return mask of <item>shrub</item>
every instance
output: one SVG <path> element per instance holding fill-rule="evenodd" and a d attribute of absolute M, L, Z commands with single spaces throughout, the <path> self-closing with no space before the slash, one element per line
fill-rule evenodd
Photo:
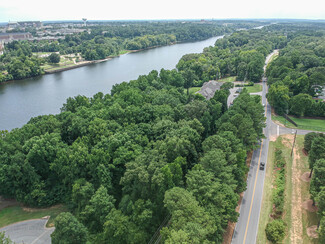
<path fill-rule="evenodd" d="M 55 244 L 85 244 L 87 241 L 87 234 L 88 236 L 87 230 L 84 225 L 79 222 L 72 214 L 68 212 L 65 212 L 58 215 L 55 220 L 55 230 L 51 235 L 52 243 Z"/>
<path fill-rule="evenodd" d="M 283 239 L 285 235 L 285 224 L 282 219 L 278 219 L 276 220 L 271 221 L 273 222 L 268 223 L 265 230 L 267 238 L 267 239 L 273 243 L 276 243 L 282 240 L 284 240 Z"/>
<path fill-rule="evenodd" d="M 51 53 L 48 58 L 50 63 L 59 63 L 60 61 L 60 55 L 56 53 Z"/>

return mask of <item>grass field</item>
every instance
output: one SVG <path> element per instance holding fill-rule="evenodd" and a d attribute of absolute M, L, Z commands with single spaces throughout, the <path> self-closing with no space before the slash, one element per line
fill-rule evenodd
<path fill-rule="evenodd" d="M 223 78 L 218 80 L 218 82 L 232 82 L 236 81 L 236 76 L 231 76 L 229 77 Z"/>
<path fill-rule="evenodd" d="M 258 84 L 254 84 L 254 86 L 250 86 L 244 87 L 247 89 L 248 93 L 254 93 L 261 92 L 262 90 L 262 85 Z"/>
<path fill-rule="evenodd" d="M 295 127 L 294 125 L 287 121 L 281 116 L 276 115 L 272 115 L 272 120 L 278 121 L 282 124 L 289 128 L 295 128 L 307 130 L 311 130 L 325 132 L 325 120 L 319 119 L 315 119 L 297 118 L 290 116 L 289 116 L 298 126 L 299 127 Z"/>
<path fill-rule="evenodd" d="M 190 88 L 189 89 L 189 93 L 192 94 L 193 94 L 201 89 L 201 87 L 192 87 Z M 187 89 L 184 89 L 184 93 L 187 93 Z"/>
<path fill-rule="evenodd" d="M 54 220 L 58 214 L 68 210 L 62 205 L 58 205 L 45 209 L 36 209 L 36 208 L 24 210 L 21 206 L 14 206 L 5 208 L 0 211 L 0 228 L 5 226 L 11 224 L 21 221 L 32 219 L 36 219 L 41 218 L 45 216 L 51 216 L 47 224 L 48 228 L 49 227 L 53 226 Z"/>

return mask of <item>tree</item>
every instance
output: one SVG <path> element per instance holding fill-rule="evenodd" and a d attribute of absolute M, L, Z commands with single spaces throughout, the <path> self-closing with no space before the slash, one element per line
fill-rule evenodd
<path fill-rule="evenodd" d="M 101 186 L 90 199 L 88 205 L 86 205 L 85 210 L 80 213 L 80 217 L 83 222 L 92 232 L 99 232 L 101 231 L 106 219 L 106 217 L 109 213 L 114 207 L 115 200 L 112 196 L 108 195 L 107 190 L 104 186 Z"/>
<path fill-rule="evenodd" d="M 56 63 L 56 64 L 60 62 L 60 55 L 56 53 L 51 53 L 48 58 L 50 63 Z"/>
<path fill-rule="evenodd" d="M 3 244 L 14 244 L 11 240 L 10 238 L 5 236 L 5 232 L 0 232 L 0 243 Z"/>
<path fill-rule="evenodd" d="M 235 210 L 238 202 L 238 194 L 235 192 L 233 187 L 226 184 L 220 183 L 215 181 L 215 177 L 213 173 L 204 170 L 201 165 L 197 165 L 186 175 L 187 181 L 187 188 L 196 198 L 199 203 L 207 210 L 212 217 L 213 215 L 214 222 L 218 228 L 219 237 L 221 240 L 222 232 L 228 225 L 228 221 L 235 222 L 237 221 L 238 214 Z"/>
<path fill-rule="evenodd" d="M 320 191 L 319 191 L 315 200 L 316 200 L 319 214 L 321 217 L 324 216 L 325 216 L 325 185 L 324 185 L 320 187 Z"/>
<path fill-rule="evenodd" d="M 319 235 L 319 242 L 321 243 L 325 243 L 325 218 L 324 215 L 321 219 L 319 229 L 318 231 Z"/>
<path fill-rule="evenodd" d="M 221 89 L 227 89 L 228 90 L 234 87 L 234 83 L 232 82 L 227 82 L 223 83 L 223 85 L 221 87 Z"/>
<path fill-rule="evenodd" d="M 91 197 L 93 196 L 94 192 L 94 188 L 92 184 L 88 182 L 84 179 L 79 179 L 73 184 L 72 188 L 72 192 L 71 199 L 72 206 L 78 217 L 81 212 L 82 212 L 88 203 Z"/>
<path fill-rule="evenodd" d="M 279 219 L 277 219 L 268 223 L 265 230 L 268 241 L 269 240 L 274 243 L 277 243 L 284 239 L 285 233 L 285 228 L 286 228 L 284 223 L 283 220 Z"/>
<path fill-rule="evenodd" d="M 173 231 L 178 231 L 183 230 L 182 236 L 187 234 L 188 238 L 188 242 L 193 243 L 202 243 L 212 238 L 217 229 L 213 222 L 212 218 L 198 203 L 193 195 L 185 189 L 177 187 L 174 187 L 166 192 L 164 202 L 165 206 L 168 210 L 172 217 L 171 224 L 168 228 L 164 229 L 162 234 L 163 238 L 167 240 L 167 243 L 171 243 L 171 238 L 176 238 L 172 235 Z"/>
<path fill-rule="evenodd" d="M 324 179 L 325 171 L 325 156 L 324 158 L 317 160 L 313 166 L 314 172 L 311 182 L 310 187 L 310 192 L 312 196 L 312 199 L 315 201 L 321 189 L 321 187 L 325 187 L 325 177 Z"/>
<path fill-rule="evenodd" d="M 271 85 L 267 95 L 268 100 L 270 104 L 275 110 L 279 115 L 285 114 L 288 107 L 290 98 L 289 95 L 289 88 L 286 86 L 280 83 L 276 84 Z"/>
<path fill-rule="evenodd" d="M 312 174 L 312 173 L 315 163 L 318 159 L 324 159 L 325 157 L 325 137 L 321 136 L 317 136 L 319 137 L 314 138 L 312 142 L 311 148 L 309 152 L 309 156 L 308 160 L 309 162 L 309 166 L 311 169 L 310 178 Z"/>
<path fill-rule="evenodd" d="M 87 237 L 88 235 L 87 230 L 71 213 L 67 212 L 63 212 L 58 215 L 55 220 L 55 229 L 53 233 L 51 234 L 52 242 L 54 244 L 82 244 L 87 242 Z"/>
<path fill-rule="evenodd" d="M 309 133 L 304 136 L 304 149 L 308 152 L 310 151 L 313 139 L 319 135 L 320 134 L 315 132 L 311 132 Z"/>
<path fill-rule="evenodd" d="M 118 244 L 131 243 L 145 243 L 146 241 L 145 237 L 146 237 L 145 233 L 138 228 L 135 224 L 130 221 L 129 217 L 124 215 L 121 211 L 114 208 L 107 216 L 107 220 L 104 225 L 103 239 L 103 243 L 114 243 Z"/>
<path fill-rule="evenodd" d="M 307 111 L 309 111 L 312 105 L 313 101 L 311 95 L 301 93 L 291 98 L 290 101 L 291 106 L 290 107 L 290 113 L 299 117 L 304 116 Z"/>

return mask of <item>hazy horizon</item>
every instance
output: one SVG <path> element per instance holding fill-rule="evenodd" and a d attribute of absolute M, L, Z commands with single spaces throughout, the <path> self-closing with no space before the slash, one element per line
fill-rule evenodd
<path fill-rule="evenodd" d="M 227 19 L 262 19 L 280 19 L 325 20 L 325 2 L 318 0 L 310 0 L 307 5 L 306 2 L 298 2 L 294 0 L 282 1 L 284 0 L 274 0 L 272 3 L 253 0 L 240 1 L 236 0 L 230 0 L 222 2 L 218 2 L 211 0 L 204 0 L 197 2 L 189 2 L 184 0 L 174 1 L 173 0 L 155 1 L 144 0 L 132 1 L 128 0 L 116 2 L 109 2 L 101 0 L 95 0 L 85 3 L 80 3 L 80 1 L 72 0 L 68 1 L 58 0 L 50 5 L 38 0 L 29 0 L 27 6 L 25 1 L 19 0 L 11 0 L 10 2 L 6 1 L 0 3 L 0 22 L 17 21 L 30 21 L 34 20 L 47 21 L 77 21 L 83 18 L 96 21 L 137 20 L 173 20 L 212 19 L 216 20 Z"/>

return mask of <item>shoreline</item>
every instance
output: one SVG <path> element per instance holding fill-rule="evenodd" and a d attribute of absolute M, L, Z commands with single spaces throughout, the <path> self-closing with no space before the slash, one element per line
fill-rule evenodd
<path fill-rule="evenodd" d="M 21 80 L 37 77 L 43 76 L 44 75 L 57 73 L 66 71 L 82 67 L 93 64 L 102 63 L 100 62 L 105 62 L 114 58 L 119 57 L 123 55 L 131 53 L 135 53 L 160 47 L 164 47 L 173 45 L 178 44 L 185 43 L 198 42 L 206 40 L 210 38 L 217 37 L 219 36 L 213 36 L 206 39 L 194 41 L 178 41 L 165 45 L 161 45 L 149 47 L 144 49 L 130 50 L 126 50 L 126 52 L 122 54 L 120 54 L 113 56 L 108 56 L 108 57 L 104 59 L 87 61 L 83 61 L 83 63 L 73 65 L 68 67 L 60 68 L 53 70 L 44 71 L 44 74 L 41 74 L 37 76 L 34 76 L 22 79 Z M 12 82 L 19 81 L 20 80 L 9 80 L 0 83 L 0 87 L 3 84 L 7 84 Z"/>

